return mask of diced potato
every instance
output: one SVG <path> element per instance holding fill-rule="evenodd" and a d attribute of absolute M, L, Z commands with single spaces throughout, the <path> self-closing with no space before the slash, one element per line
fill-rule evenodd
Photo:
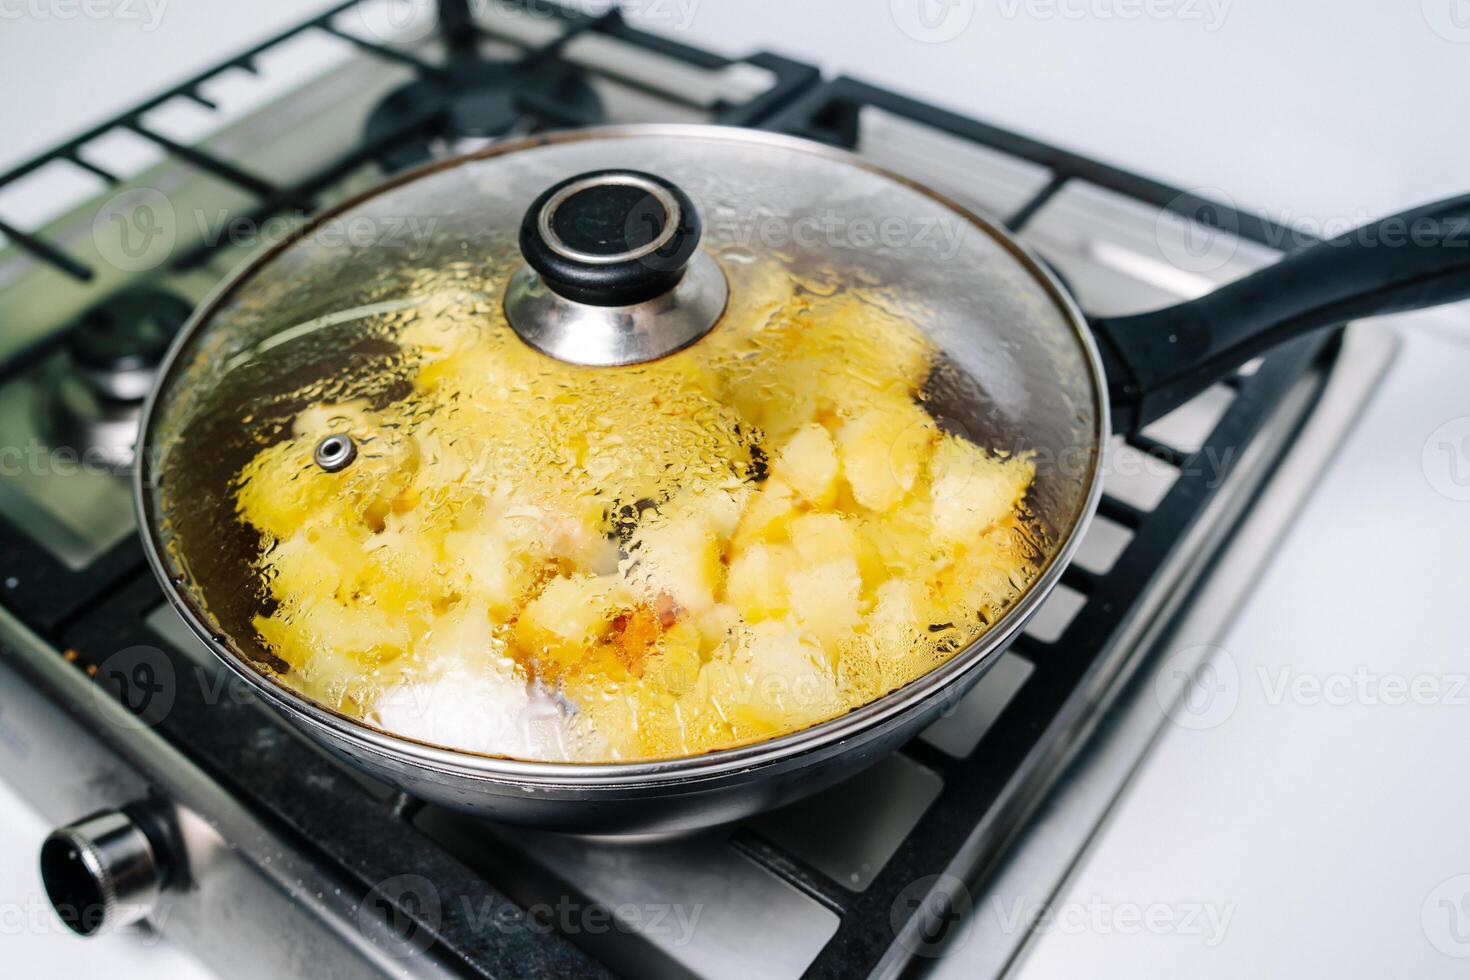
<path fill-rule="evenodd" d="M 861 579 L 855 559 L 845 558 L 810 567 L 793 569 L 786 574 L 786 585 L 792 611 L 800 623 L 814 634 L 825 644 L 833 644 L 846 637 L 861 620 Z"/>
<path fill-rule="evenodd" d="M 839 464 L 832 440 L 826 429 L 814 421 L 798 429 L 784 445 L 772 466 L 772 472 L 783 479 L 802 497 L 815 506 L 829 506 L 835 498 Z"/>
<path fill-rule="evenodd" d="M 552 579 L 538 597 L 527 603 L 521 612 L 515 631 L 516 640 L 545 667 L 564 669 L 571 667 L 581 658 L 587 641 L 602 636 L 609 627 L 615 610 L 630 603 L 631 597 L 621 579 L 615 576 L 579 575 Z"/>
<path fill-rule="evenodd" d="M 875 593 L 874 606 L 865 619 L 866 632 L 879 641 L 882 647 L 893 650 L 902 650 L 914 648 L 923 637 L 923 632 L 930 624 L 923 610 L 925 605 L 918 586 L 912 582 L 899 579 L 891 579 L 879 586 Z"/>
<path fill-rule="evenodd" d="M 789 609 L 786 588 L 785 575 L 795 564 L 795 551 L 787 545 L 756 543 L 741 551 L 733 558 L 729 570 L 726 596 L 748 623 L 783 617 Z"/>
<path fill-rule="evenodd" d="M 1034 473 L 1034 464 L 1025 456 L 997 457 L 968 441 L 946 434 L 940 441 L 931 460 L 931 508 L 934 531 L 939 539 L 955 544 L 976 545 L 986 530 L 1012 513 L 1026 492 Z"/>
<path fill-rule="evenodd" d="M 964 549 L 954 563 L 936 576 L 936 583 L 951 607 L 968 619 L 980 613 L 989 621 L 1001 614 L 1019 594 L 1024 583 L 1019 580 L 1018 569 L 1025 567 L 1028 559 L 1016 528 L 1007 520 L 986 531 L 976 546 Z"/>
<path fill-rule="evenodd" d="M 766 723 L 777 730 L 790 730 L 830 716 L 839 709 L 836 681 L 825 652 L 807 636 L 785 624 L 770 622 L 754 628 L 745 650 L 748 660 L 751 683 L 742 701 L 745 706 L 765 716 Z"/>
<path fill-rule="evenodd" d="M 798 514 L 796 496 L 789 484 L 779 477 L 773 476 L 766 480 L 752 497 L 737 527 L 731 543 L 737 549 L 748 547 L 755 542 L 778 542 L 785 539 L 790 521 Z"/>
<path fill-rule="evenodd" d="M 836 440 L 843 472 L 855 500 L 863 506 L 880 513 L 890 510 L 914 487 L 930 454 L 937 429 L 924 411 L 910 401 L 904 400 L 885 404 L 862 413 L 839 429 Z"/>
<path fill-rule="evenodd" d="M 378 416 L 369 409 L 364 399 L 354 399 L 343 402 L 321 403 L 308 407 L 296 415 L 292 422 L 291 436 L 313 444 L 328 434 L 344 432 L 362 433 L 376 430 L 380 424 Z"/>
<path fill-rule="evenodd" d="M 473 601 L 482 603 L 490 613 L 502 619 L 507 618 L 515 608 L 520 597 L 532 582 L 531 569 L 509 550 L 505 537 L 493 528 L 477 528 L 451 531 L 445 534 L 443 548 L 444 562 L 451 585 Z"/>
<path fill-rule="evenodd" d="M 742 615 L 739 609 L 727 602 L 720 602 L 695 617 L 701 637 L 701 648 L 703 652 L 710 652 L 725 642 L 741 623 Z M 726 590 L 728 598 L 729 589 L 728 584 Z"/>
<path fill-rule="evenodd" d="M 365 573 L 382 581 L 387 588 L 402 595 L 402 600 L 391 604 L 393 608 L 402 608 L 416 598 L 427 599 L 443 590 L 442 576 L 436 574 L 439 563 L 438 541 L 412 524 L 406 527 L 390 518 L 390 523 L 383 531 L 368 538 L 363 549 Z M 385 597 L 380 591 L 378 598 L 381 604 Z"/>
<path fill-rule="evenodd" d="M 684 493 L 660 507 L 658 511 L 672 519 L 702 518 L 707 521 L 722 542 L 729 539 L 735 532 L 741 520 L 746 505 L 754 491 L 750 484 L 742 483 L 732 487 L 719 487 L 700 493 Z"/>
<path fill-rule="evenodd" d="M 361 561 L 361 546 L 351 533 L 336 525 L 329 524 L 320 526 L 308 526 L 301 534 L 294 534 L 276 544 L 264 557 L 271 594 L 277 598 L 308 596 L 333 596 L 345 590 L 350 593 Z"/>
<path fill-rule="evenodd" d="M 697 681 L 702 665 L 702 659 L 700 655 L 701 637 L 699 629 L 689 622 L 680 622 L 668 630 L 657 650 L 648 660 L 644 669 L 644 679 L 659 689 L 664 690 L 677 697 L 688 692 Z"/>
<path fill-rule="evenodd" d="M 716 592 L 722 585 L 724 571 L 717 535 L 707 520 L 698 517 L 685 520 L 656 522 L 640 530 L 629 547 L 629 557 L 622 562 L 622 573 L 632 582 L 640 585 L 649 596 L 671 595 L 679 606 L 699 614 L 714 604 Z"/>
<path fill-rule="evenodd" d="M 377 660 L 399 655 L 407 646 L 410 638 L 407 626 L 382 610 L 353 608 L 339 602 L 323 599 L 304 606 L 298 613 L 305 628 L 313 633 L 318 643 L 336 650 L 351 652 L 366 660 Z"/>
<path fill-rule="evenodd" d="M 850 523 L 838 513 L 804 513 L 791 520 L 789 531 L 790 540 L 802 562 L 811 565 L 843 559 L 855 559 L 861 545 Z"/>

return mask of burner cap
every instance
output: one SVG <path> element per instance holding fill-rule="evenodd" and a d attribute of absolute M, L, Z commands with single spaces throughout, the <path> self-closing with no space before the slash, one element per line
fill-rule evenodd
<path fill-rule="evenodd" d="M 453 151 L 453 142 L 464 139 L 488 139 L 508 134 L 529 116 L 562 125 L 586 125 L 605 121 L 601 99 L 577 69 L 556 62 L 535 64 L 474 60 L 451 65 L 447 78 L 421 78 L 392 91 L 369 116 L 365 132 L 369 141 L 392 139 L 391 144 L 378 155 L 377 161 L 387 173 L 399 171 Z"/>
<path fill-rule="evenodd" d="M 68 338 L 68 352 L 81 374 L 101 395 L 122 400 L 138 400 L 145 396 L 151 384 L 154 370 L 160 363 L 169 345 L 192 311 L 190 303 L 174 294 L 154 289 L 138 289 L 114 296 L 83 314 Z"/>

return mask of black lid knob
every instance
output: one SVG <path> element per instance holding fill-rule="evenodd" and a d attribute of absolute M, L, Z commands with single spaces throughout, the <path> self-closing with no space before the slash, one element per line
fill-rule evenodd
<path fill-rule="evenodd" d="M 541 194 L 528 209 L 520 228 L 519 245 L 526 260 L 553 292 L 576 302 L 599 306 L 623 306 L 642 302 L 671 290 L 680 280 L 701 236 L 700 220 L 691 200 L 680 188 L 658 176 L 635 170 L 614 169 L 584 173 L 560 182 Z"/>

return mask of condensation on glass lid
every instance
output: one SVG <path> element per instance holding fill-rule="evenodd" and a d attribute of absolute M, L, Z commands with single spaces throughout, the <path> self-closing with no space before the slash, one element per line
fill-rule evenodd
<path fill-rule="evenodd" d="M 1052 543 L 1028 511 L 1027 496 L 1036 472 L 1031 456 L 985 448 L 936 424 L 924 400 L 941 351 L 878 291 L 842 284 L 840 275 L 799 276 L 775 261 L 721 262 L 739 302 L 715 330 L 691 348 L 652 363 L 617 369 L 576 367 L 538 354 L 514 337 L 495 302 L 406 304 L 283 339 L 273 357 L 310 366 L 259 444 L 236 468 L 231 486 L 238 525 L 251 538 L 260 587 L 249 621 L 285 683 L 326 705 L 399 734 L 455 748 L 536 760 L 596 762 L 678 757 L 766 739 L 846 712 L 916 678 L 976 640 L 1032 583 Z M 379 370 L 321 372 L 322 342 L 337 327 L 351 331 L 328 345 Z M 317 459 L 325 439 L 349 439 L 353 460 L 334 470 Z M 439 294 L 444 283 L 427 274 L 421 294 Z"/>

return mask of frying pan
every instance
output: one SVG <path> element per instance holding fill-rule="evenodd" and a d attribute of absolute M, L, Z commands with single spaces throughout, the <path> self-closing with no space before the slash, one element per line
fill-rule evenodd
<path fill-rule="evenodd" d="M 289 722 L 341 758 L 415 796 L 500 821 L 597 834 L 663 833 L 722 823 L 794 800 L 843 779 L 906 742 L 976 683 L 1054 588 L 1097 507 L 1107 441 L 1161 417 L 1255 355 L 1296 336 L 1354 318 L 1440 304 L 1470 296 L 1470 196 L 1427 205 L 1311 246 L 1197 300 L 1140 315 L 1088 319 L 1044 264 L 1005 230 L 913 182 L 830 147 L 767 133 L 714 127 L 640 126 L 559 134 L 501 143 L 473 156 L 434 164 L 337 206 L 247 264 L 203 303 L 176 341 L 145 409 L 136 486 L 140 525 L 150 563 L 175 608 L 211 649 Z M 386 221 L 406 214 L 438 230 L 411 258 L 414 271 L 514 249 L 502 300 L 507 318 L 530 345 L 566 360 L 613 366 L 678 350 L 739 309 L 752 245 L 740 218 L 827 221 L 825 239 L 773 245 L 791 263 L 830 262 L 878 288 L 944 352 L 928 384 L 930 404 L 980 442 L 1035 452 L 1038 465 L 1029 500 L 1051 539 L 1041 569 L 1025 592 L 977 640 L 914 681 L 847 713 L 788 735 L 692 757 L 617 763 L 543 762 L 463 751 L 394 734 L 315 701 L 284 684 L 238 600 L 250 555 L 229 502 L 228 479 L 266 437 L 237 431 L 269 405 L 279 377 L 313 371 L 310 357 L 275 362 L 247 355 L 270 348 L 289 325 L 404 295 L 411 257 L 380 242 L 342 244 L 324 232 L 355 220 Z M 558 242 L 546 254 L 547 200 L 599 202 L 597 187 L 633 182 L 694 221 L 643 245 L 643 260 L 619 262 Z M 891 219 L 912 238 L 874 246 L 842 237 L 860 219 Z M 919 228 L 951 229 L 949 252 L 920 246 Z M 728 295 L 699 294 L 713 261 Z"/>

